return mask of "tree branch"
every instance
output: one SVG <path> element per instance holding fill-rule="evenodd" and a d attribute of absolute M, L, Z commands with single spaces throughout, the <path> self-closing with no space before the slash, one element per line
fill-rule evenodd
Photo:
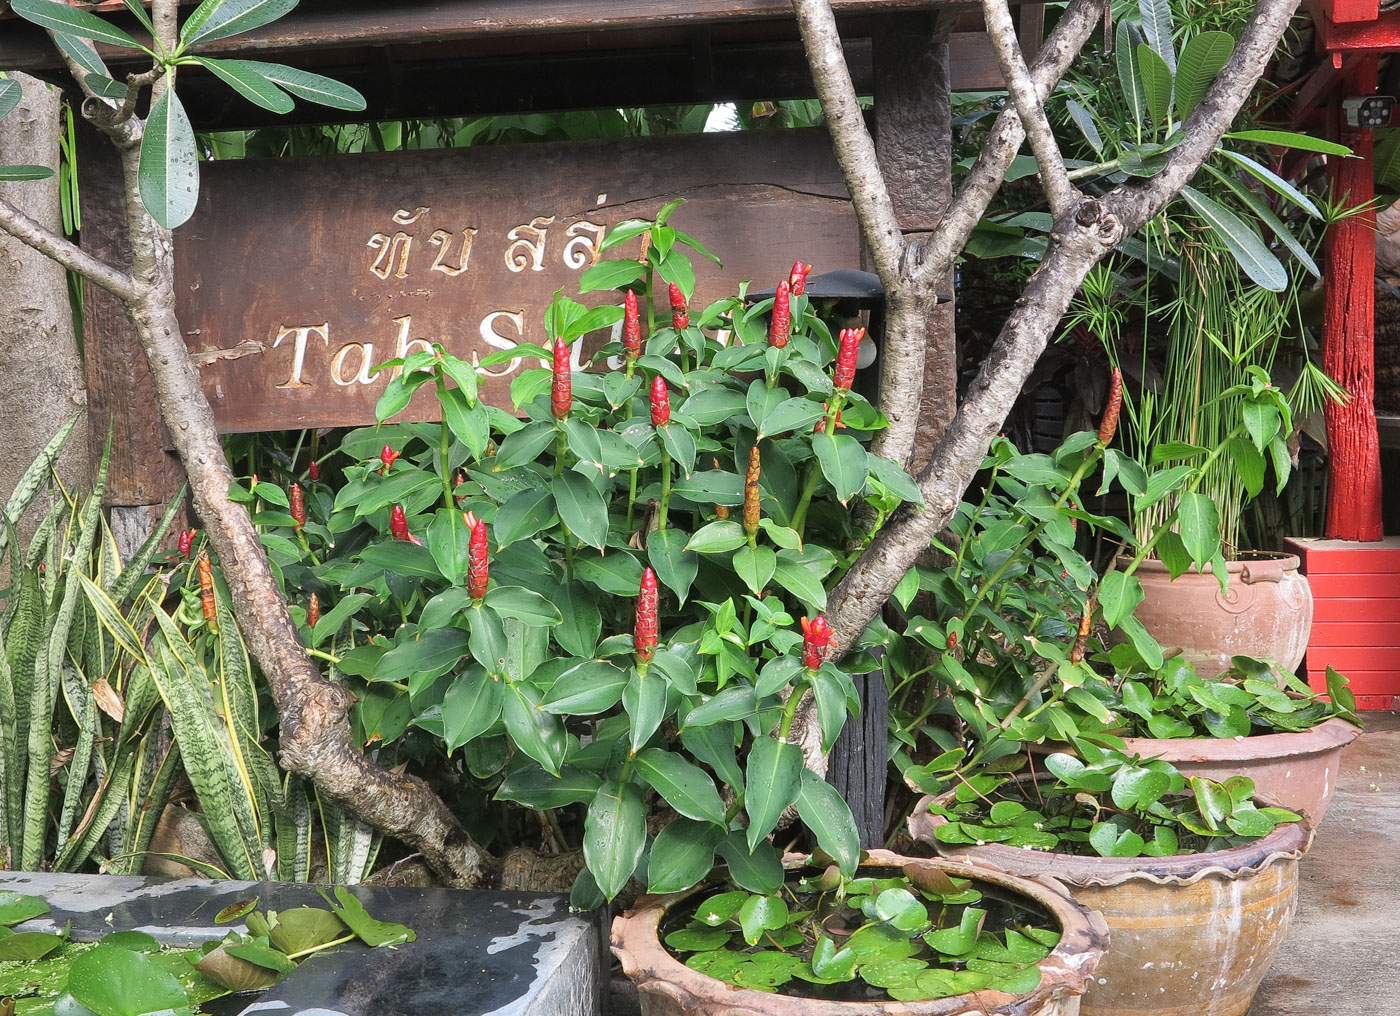
<path fill-rule="evenodd" d="M 877 272 L 888 291 L 897 285 L 905 245 L 886 184 L 879 168 L 874 142 L 870 135 L 845 61 L 843 48 L 829 0 L 792 0 L 810 70 L 867 248 Z"/>
<path fill-rule="evenodd" d="M 916 281 L 933 283 L 950 270 L 1003 181 L 1025 137 L 1016 109 L 1008 107 L 999 114 L 977 158 L 936 231 L 926 244 L 923 261 L 915 273 Z M 1072 0 L 1029 69 L 1036 95 L 1041 102 L 1064 74 L 1087 40 L 1100 23 L 1104 0 Z"/>
<path fill-rule="evenodd" d="M 35 250 L 113 294 L 119 299 L 126 301 L 134 298 L 136 285 L 130 277 L 91 255 L 22 212 L 8 201 L 0 199 L 0 228 Z"/>
<path fill-rule="evenodd" d="M 1063 158 L 1043 106 L 1044 96 L 1033 79 L 1025 62 L 1007 0 L 983 0 L 983 11 L 988 33 L 1013 104 L 1039 166 L 1040 180 L 1053 214 L 1057 220 L 1073 209 L 1077 192 L 1067 176 Z"/>

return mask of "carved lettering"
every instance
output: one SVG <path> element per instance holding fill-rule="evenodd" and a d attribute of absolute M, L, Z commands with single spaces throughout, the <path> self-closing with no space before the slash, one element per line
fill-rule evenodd
<path fill-rule="evenodd" d="M 479 335 L 484 342 L 497 349 L 508 350 L 515 348 L 524 336 L 525 326 L 524 311 L 502 311 L 491 312 L 485 316 L 480 324 Z M 517 358 L 502 365 L 497 369 L 478 368 L 480 373 L 494 377 L 503 377 L 518 369 L 521 361 Z M 496 330 L 496 319 L 504 319 L 515 325 L 516 337 L 507 337 Z"/>
<path fill-rule="evenodd" d="M 288 380 L 275 386 L 280 389 L 294 389 L 311 387 L 310 383 L 302 379 L 307 344 L 310 334 L 317 333 L 324 342 L 328 343 L 330 326 L 328 322 L 318 326 L 282 326 L 272 344 L 272 348 L 277 348 L 285 337 L 294 336 L 292 369 Z"/>
<path fill-rule="evenodd" d="M 383 233 L 377 233 L 365 244 L 377 253 L 370 266 L 370 271 L 383 280 L 387 280 L 392 272 L 397 278 L 406 278 L 408 273 L 408 264 L 413 242 L 413 237 L 399 230 L 392 237 Z"/>
<path fill-rule="evenodd" d="M 433 271 L 439 271 L 451 277 L 456 277 L 468 269 L 473 240 L 479 230 L 470 227 L 463 230 L 461 244 L 456 259 L 456 265 L 449 264 L 454 233 L 441 229 L 436 230 L 429 238 L 429 242 L 440 248 L 438 255 L 431 267 Z"/>
<path fill-rule="evenodd" d="M 555 220 L 554 216 L 547 217 L 535 217 L 530 223 L 517 226 L 509 231 L 507 238 L 514 241 L 507 249 L 504 255 L 505 262 L 509 270 L 515 273 L 523 272 L 528 268 L 543 272 L 548 228 Z"/>
<path fill-rule="evenodd" d="M 415 223 L 420 218 L 430 210 L 428 206 L 418 206 L 412 211 L 401 209 L 397 210 L 392 217 L 394 222 L 401 225 L 407 225 Z"/>
<path fill-rule="evenodd" d="M 330 371 L 333 382 L 338 386 L 345 387 L 356 384 L 370 385 L 377 373 L 371 373 L 371 365 L 373 361 L 373 343 L 348 343 L 337 351 L 331 362 Z M 352 351 L 357 351 L 361 358 L 357 372 L 348 379 L 343 377 L 344 364 Z"/>
<path fill-rule="evenodd" d="M 606 226 L 584 220 L 571 224 L 566 230 L 566 235 L 573 238 L 566 244 L 563 255 L 563 261 L 569 268 L 577 270 L 597 263 L 601 255 L 601 247 L 606 231 Z"/>

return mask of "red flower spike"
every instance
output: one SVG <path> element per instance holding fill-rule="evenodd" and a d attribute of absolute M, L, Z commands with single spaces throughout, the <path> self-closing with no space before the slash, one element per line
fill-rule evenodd
<path fill-rule="evenodd" d="M 395 504 L 392 509 L 390 526 L 392 539 L 399 541 L 407 541 L 422 547 L 422 541 L 410 533 L 405 513 L 401 505 Z"/>
<path fill-rule="evenodd" d="M 552 368 L 553 374 L 551 405 L 554 417 L 561 420 L 567 417 L 571 407 L 572 398 L 571 385 L 571 366 L 569 360 L 569 350 L 562 338 L 557 338 L 554 343 Z"/>
<path fill-rule="evenodd" d="M 192 545 L 196 530 L 192 529 L 181 531 L 178 538 L 178 551 L 181 556 L 187 558 L 191 551 Z"/>
<path fill-rule="evenodd" d="M 469 549 L 468 587 L 469 596 L 475 601 L 479 601 L 486 595 L 489 577 L 488 536 L 485 522 L 477 519 L 473 512 L 465 512 L 462 517 L 470 534 Z"/>
<path fill-rule="evenodd" d="M 761 465 L 760 452 L 757 444 L 751 447 L 745 478 L 743 510 L 743 525 L 746 533 L 751 534 L 757 532 L 760 516 L 760 493 L 759 482 L 761 474 Z"/>
<path fill-rule="evenodd" d="M 839 337 L 839 349 L 833 379 L 834 387 L 839 391 L 849 391 L 854 380 L 859 349 L 866 333 L 865 328 L 848 328 L 841 330 Z"/>
<path fill-rule="evenodd" d="M 671 283 L 669 287 L 669 297 L 672 310 L 672 328 L 678 332 L 683 330 L 689 326 L 689 315 L 685 296 L 677 284 Z"/>
<path fill-rule="evenodd" d="M 311 461 L 309 465 L 308 473 L 310 481 L 314 483 L 320 481 L 320 470 L 317 462 Z"/>
<path fill-rule="evenodd" d="M 1099 443 L 1106 446 L 1111 443 L 1115 434 L 1121 410 L 1123 397 L 1123 382 L 1122 371 L 1115 366 L 1112 370 L 1112 379 L 1106 409 L 1099 429 L 1098 438 Z"/>
<path fill-rule="evenodd" d="M 306 524 L 306 512 L 303 491 L 299 483 L 293 482 L 290 489 L 290 513 L 295 521 L 295 528 L 299 530 Z"/>
<path fill-rule="evenodd" d="M 791 297 L 804 295 L 807 278 L 812 269 L 812 265 L 798 261 L 794 263 L 790 274 L 789 283 Z"/>
<path fill-rule="evenodd" d="M 658 625 L 658 595 L 657 578 L 652 568 L 646 567 L 640 585 L 636 609 L 636 620 L 634 634 L 636 655 L 639 663 L 649 663 L 653 657 L 657 643 Z"/>
<path fill-rule="evenodd" d="M 320 618 L 321 614 L 320 603 L 317 594 L 314 593 L 310 595 L 307 607 L 307 626 L 314 629 Z"/>
<path fill-rule="evenodd" d="M 786 347 L 789 341 L 791 325 L 790 298 L 790 288 L 787 280 L 778 284 L 771 315 L 768 342 L 770 346 L 781 349 Z"/>
<path fill-rule="evenodd" d="M 380 456 L 382 466 L 379 472 L 382 475 L 387 474 L 394 462 L 401 454 L 393 449 L 390 445 L 386 444 L 381 451 Z"/>
<path fill-rule="evenodd" d="M 670 411 L 669 392 L 664 378 L 659 375 L 653 378 L 650 397 L 651 420 L 654 426 L 663 426 L 670 423 Z"/>
<path fill-rule="evenodd" d="M 629 289 L 626 294 L 624 305 L 625 316 L 622 340 L 626 359 L 630 362 L 636 360 L 641 352 L 641 324 L 636 294 L 633 290 Z"/>
<path fill-rule="evenodd" d="M 953 649 L 957 647 L 958 643 L 958 636 L 956 631 L 950 631 L 946 637 L 945 644 L 948 649 Z"/>
<path fill-rule="evenodd" d="M 802 618 L 800 622 L 803 635 L 802 660 L 804 666 L 811 672 L 820 668 L 824 660 L 831 641 L 833 632 L 824 615 L 818 615 L 815 619 Z"/>

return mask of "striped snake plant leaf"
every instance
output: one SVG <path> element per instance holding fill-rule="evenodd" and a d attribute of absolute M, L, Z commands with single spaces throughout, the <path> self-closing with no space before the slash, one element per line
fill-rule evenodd
<path fill-rule="evenodd" d="M 149 666 L 149 661 L 141 637 L 123 615 L 115 600 L 97 584 L 85 575 L 77 573 L 79 584 L 102 627 L 122 650 L 137 662 Z"/>
<path fill-rule="evenodd" d="M 275 813 L 277 836 L 277 863 L 279 880 L 301 882 L 309 880 L 312 839 L 312 815 L 303 779 L 288 773 L 283 784 L 282 805 Z"/>
<path fill-rule="evenodd" d="M 23 836 L 23 790 L 28 764 L 28 732 L 38 655 L 45 624 L 45 609 L 37 574 L 25 568 L 17 598 L 18 608 L 7 633 L 6 651 L 14 702 L 13 712 L 0 719 L 4 723 L 12 750 L 7 766 L 5 789 L 9 841 L 13 857 L 20 853 Z"/>
<path fill-rule="evenodd" d="M 81 414 L 77 414 L 64 423 L 22 474 L 4 508 L 4 517 L 12 527 L 17 524 L 21 516 L 48 481 L 51 470 L 61 454 Z M 9 541 L 10 529 L 0 529 L 0 557 L 4 554 Z"/>
<path fill-rule="evenodd" d="M 201 803 L 213 843 L 235 878 L 254 880 L 258 878 L 260 844 L 247 799 L 231 760 L 233 750 L 224 727 L 216 717 L 216 706 L 209 683 L 175 622 L 159 607 L 154 614 L 165 640 L 158 645 L 152 674 L 169 713 L 174 734 L 180 744 L 185 769 Z"/>
<path fill-rule="evenodd" d="M 47 818 L 51 779 L 49 765 L 52 752 L 52 724 L 56 690 L 49 658 L 55 641 L 52 636 L 57 626 L 58 614 L 54 613 L 48 619 L 35 660 L 29 703 L 27 776 L 23 793 L 23 812 L 20 856 L 20 867 L 25 870 L 36 870 L 43 859 L 48 825 Z"/>
<path fill-rule="evenodd" d="M 102 834 L 112 822 L 123 803 L 130 785 L 134 763 L 131 756 L 127 756 L 109 775 L 99 788 L 72 837 L 65 844 L 54 864 L 56 871 L 73 871 L 82 865 L 95 848 Z"/>
<path fill-rule="evenodd" d="M 268 797 L 267 767 L 273 764 L 261 746 L 256 691 L 243 639 L 227 600 L 216 587 L 220 678 L 215 696 L 222 699 L 220 712 L 225 722 L 234 765 L 256 830 L 263 858 L 273 847 L 272 801 Z M 274 792 L 280 789 L 280 782 L 274 775 L 271 781 Z M 267 870 L 264 877 L 271 877 L 273 871 Z"/>
<path fill-rule="evenodd" d="M 68 766 L 68 778 L 58 824 L 57 841 L 64 844 L 69 840 L 78 808 L 88 784 L 88 771 L 91 765 L 95 739 L 100 730 L 100 720 L 95 696 L 89 692 L 78 728 L 78 739 Z M 94 797 L 91 802 L 96 806 L 98 798 Z"/>
<path fill-rule="evenodd" d="M 113 850 L 113 863 L 109 863 L 108 870 L 116 874 L 136 874 L 171 795 L 174 784 L 181 770 L 179 747 L 172 739 L 163 751 L 154 738 L 144 738 L 139 744 L 138 749 L 133 755 L 137 775 L 127 801 L 129 820 L 125 837 L 119 848 Z"/>

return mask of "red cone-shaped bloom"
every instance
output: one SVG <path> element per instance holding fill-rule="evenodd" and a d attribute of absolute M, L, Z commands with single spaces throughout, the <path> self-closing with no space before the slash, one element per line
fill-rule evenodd
<path fill-rule="evenodd" d="M 636 619 L 634 633 L 636 655 L 639 662 L 647 664 L 654 656 L 658 632 L 658 591 L 656 575 L 651 568 L 646 567 L 641 581 L 636 610 Z"/>
<path fill-rule="evenodd" d="M 689 326 L 689 314 L 685 297 L 678 284 L 672 283 L 669 287 L 669 297 L 672 310 L 672 327 L 677 331 L 681 331 Z"/>
<path fill-rule="evenodd" d="M 641 324 L 636 293 L 629 289 L 626 294 L 624 305 L 625 314 L 622 340 L 627 361 L 635 361 L 641 353 Z"/>
<path fill-rule="evenodd" d="M 805 668 L 813 671 L 820 668 L 828 650 L 832 636 L 832 630 L 824 615 L 818 615 L 815 619 L 802 618 L 800 623 L 803 633 L 802 661 Z"/>
<path fill-rule="evenodd" d="M 790 288 L 788 282 L 784 281 L 778 284 L 774 303 L 771 314 L 768 341 L 770 346 L 781 349 L 786 347 L 789 341 L 791 325 L 790 298 Z"/>
<path fill-rule="evenodd" d="M 664 378 L 659 375 L 653 378 L 650 397 L 651 420 L 654 426 L 663 426 L 668 424 L 670 420 L 670 411 L 669 392 Z"/>
<path fill-rule="evenodd" d="M 568 347 L 561 337 L 555 340 L 553 351 L 553 377 L 551 399 L 552 412 L 556 419 L 565 419 L 570 411 L 572 401 L 571 382 L 571 368 Z"/>

